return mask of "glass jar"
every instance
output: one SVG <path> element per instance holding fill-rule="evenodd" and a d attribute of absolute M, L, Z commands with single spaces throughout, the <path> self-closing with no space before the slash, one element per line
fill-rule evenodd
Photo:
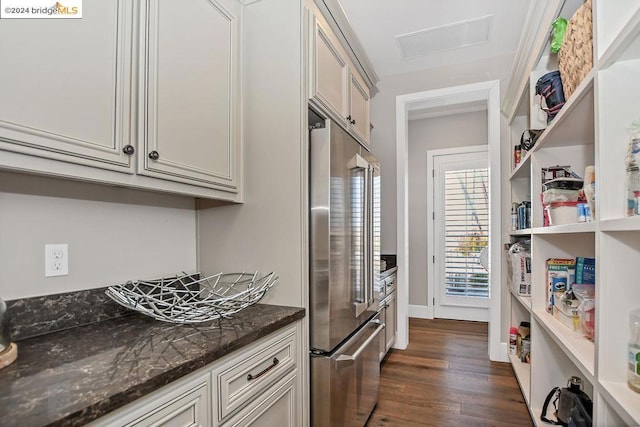
<path fill-rule="evenodd" d="M 640 129 L 635 122 L 630 140 L 625 157 L 626 175 L 626 212 L 627 216 L 631 216 L 640 215 Z"/>
<path fill-rule="evenodd" d="M 635 392 L 640 393 L 640 308 L 633 310 L 630 314 L 630 335 L 628 347 L 628 386 Z"/>

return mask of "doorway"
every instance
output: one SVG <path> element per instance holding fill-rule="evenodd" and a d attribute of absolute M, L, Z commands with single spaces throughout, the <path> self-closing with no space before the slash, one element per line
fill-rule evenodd
<path fill-rule="evenodd" d="M 489 167 L 489 186 L 495 189 L 489 201 L 491 230 L 501 230 L 501 163 L 500 150 L 501 146 L 500 129 L 500 81 L 489 81 L 407 94 L 396 96 L 396 168 L 397 220 L 398 310 L 398 327 L 395 348 L 404 349 L 408 344 L 409 286 L 408 273 L 409 243 L 408 164 L 408 116 L 411 111 L 433 108 L 454 107 L 473 102 L 481 102 L 486 105 L 487 115 L 487 132 Z M 502 340 L 501 291 L 500 287 L 502 272 L 500 237 L 500 232 L 494 234 L 496 238 L 489 238 L 489 257 L 493 262 L 489 274 L 490 291 L 489 304 L 489 324 L 488 328 L 489 346 L 488 350 L 490 359 L 496 361 L 507 361 L 507 343 Z M 426 311 L 432 307 L 429 302 Z"/>
<path fill-rule="evenodd" d="M 488 311 L 490 293 L 489 276 L 485 261 L 481 263 L 481 256 L 486 257 L 489 239 L 489 177 L 487 146 L 473 146 L 463 148 L 432 150 L 427 151 L 427 167 L 428 171 L 426 184 L 428 205 L 427 228 L 428 249 L 427 254 L 430 265 L 428 277 L 428 295 L 432 295 L 433 309 L 433 317 L 447 319 L 467 320 L 487 322 L 489 318 Z"/>

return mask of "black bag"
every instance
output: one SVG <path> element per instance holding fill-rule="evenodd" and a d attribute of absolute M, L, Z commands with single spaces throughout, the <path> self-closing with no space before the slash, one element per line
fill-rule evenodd
<path fill-rule="evenodd" d="M 573 377 L 570 378 L 567 388 L 555 387 L 547 396 L 544 403 L 540 419 L 545 422 L 557 425 L 573 427 L 591 427 L 592 423 L 593 403 L 587 394 L 581 389 L 582 381 L 579 377 Z M 554 411 L 557 421 L 551 420 L 546 417 L 548 407 L 553 398 Z"/>
<path fill-rule="evenodd" d="M 520 144 L 522 149 L 528 151 L 532 149 L 535 144 L 537 140 L 544 130 L 545 129 L 527 129 L 522 133 Z"/>
<path fill-rule="evenodd" d="M 565 103 L 565 99 L 561 77 L 559 71 L 552 71 L 540 77 L 536 84 L 535 91 L 536 95 L 540 95 L 545 101 L 547 108 L 543 108 L 541 104 L 541 109 L 547 113 L 547 124 L 549 124 L 558 113 Z"/>

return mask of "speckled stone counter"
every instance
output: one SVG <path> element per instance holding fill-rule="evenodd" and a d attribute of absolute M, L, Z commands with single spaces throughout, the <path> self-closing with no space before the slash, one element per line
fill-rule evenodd
<path fill-rule="evenodd" d="M 177 325 L 161 322 L 139 314 L 129 315 L 26 339 L 19 342 L 17 361 L 0 371 L 0 426 L 36 426 L 51 425 L 74 426 L 84 424 L 133 401 L 305 316 L 304 309 L 257 304 L 234 315 L 232 319 L 225 319 L 195 325 Z"/>

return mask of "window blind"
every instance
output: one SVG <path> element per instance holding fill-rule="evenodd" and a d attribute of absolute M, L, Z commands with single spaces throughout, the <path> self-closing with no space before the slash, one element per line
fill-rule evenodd
<path fill-rule="evenodd" d="M 455 296 L 489 298 L 488 272 L 479 264 L 479 253 L 488 244 L 489 230 L 488 177 L 488 168 L 449 171 L 445 171 L 445 204 L 444 218 L 445 228 L 445 291 L 448 296 Z"/>

